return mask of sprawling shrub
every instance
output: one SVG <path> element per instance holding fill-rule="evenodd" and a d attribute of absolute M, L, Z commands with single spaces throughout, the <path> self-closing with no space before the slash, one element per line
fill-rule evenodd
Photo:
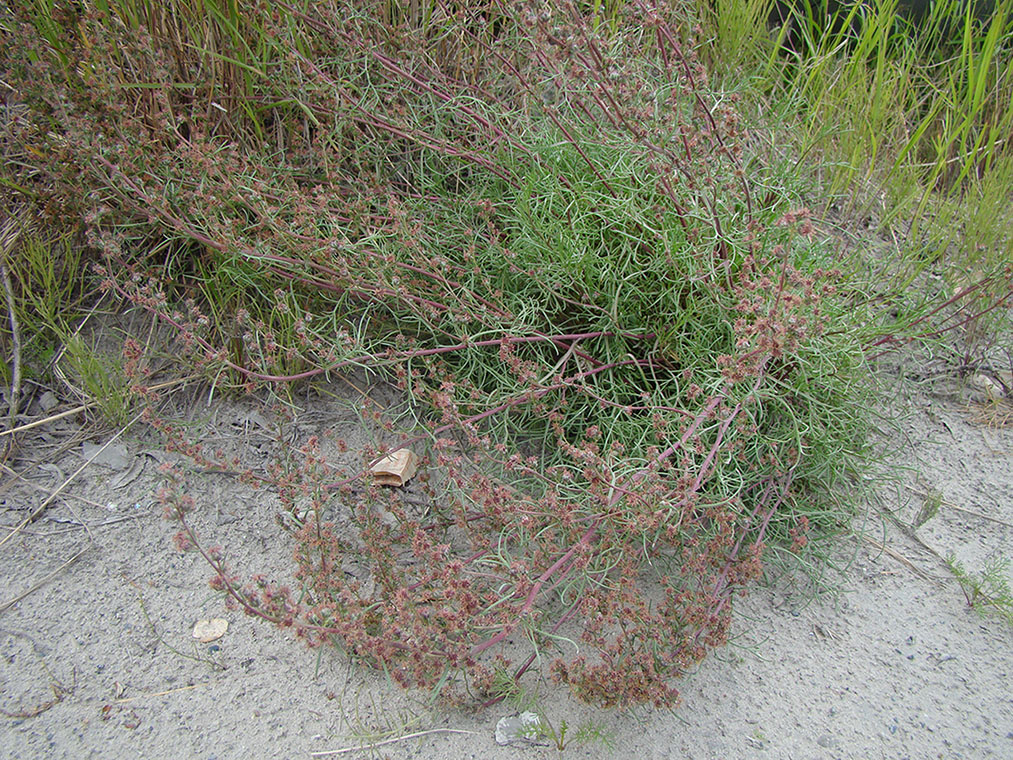
<path fill-rule="evenodd" d="M 760 573 L 770 543 L 796 551 L 845 524 L 850 513 L 835 491 L 856 463 L 864 439 L 859 348 L 830 250 L 785 190 L 746 155 L 748 140 L 731 94 L 711 91 L 677 4 L 628 3 L 606 19 L 575 3 L 430 3 L 425 14 L 391 16 L 388 3 L 319 3 L 306 10 L 260 4 L 241 16 L 230 3 L 205 2 L 162 10 L 141 4 L 25 6 L 5 27 L 5 67 L 19 94 L 19 138 L 36 159 L 21 179 L 62 214 L 78 214 L 102 260 L 108 287 L 178 329 L 179 356 L 221 381 L 227 375 L 252 389 L 365 366 L 397 382 L 425 424 L 391 440 L 386 451 L 409 445 L 422 455 L 423 508 L 401 490 L 371 485 L 360 471 L 338 473 L 309 441 L 296 471 L 278 469 L 272 479 L 295 522 L 298 595 L 258 578 L 244 586 L 218 553 L 201 549 L 215 568 L 215 584 L 249 612 L 295 628 L 312 644 L 335 643 L 404 684 L 443 690 L 463 685 L 486 697 L 539 661 L 583 699 L 603 705 L 671 704 L 678 695 L 670 682 L 727 637 L 733 594 Z M 166 496 L 187 541 L 200 544 L 186 517 L 191 501 Z M 144 358 L 130 345 L 127 367 L 143 387 Z"/>

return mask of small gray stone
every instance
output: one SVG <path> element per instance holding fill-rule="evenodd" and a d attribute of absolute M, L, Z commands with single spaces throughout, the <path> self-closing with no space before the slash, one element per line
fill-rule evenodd
<path fill-rule="evenodd" d="M 828 734 L 823 734 L 815 741 L 819 746 L 830 749 L 835 748 L 837 743 L 833 736 Z"/>

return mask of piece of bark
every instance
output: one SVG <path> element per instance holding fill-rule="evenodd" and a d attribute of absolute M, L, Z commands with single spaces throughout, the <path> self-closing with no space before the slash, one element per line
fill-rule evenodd
<path fill-rule="evenodd" d="M 419 459 L 415 453 L 408 449 L 400 449 L 374 463 L 370 470 L 376 483 L 382 485 L 402 487 L 415 475 Z"/>

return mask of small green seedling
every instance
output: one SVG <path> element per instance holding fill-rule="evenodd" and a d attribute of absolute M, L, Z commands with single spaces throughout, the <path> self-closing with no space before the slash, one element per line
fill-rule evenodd
<path fill-rule="evenodd" d="M 1008 578 L 1010 559 L 994 554 L 988 558 L 980 574 L 971 573 L 952 553 L 947 558 L 947 563 L 960 584 L 968 605 L 981 615 L 991 612 L 998 615 L 1009 624 L 1013 626 L 1013 595 Z"/>

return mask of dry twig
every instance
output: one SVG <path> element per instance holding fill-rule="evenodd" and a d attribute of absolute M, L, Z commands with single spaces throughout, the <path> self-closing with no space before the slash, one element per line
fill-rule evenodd
<path fill-rule="evenodd" d="M 0 229 L 0 275 L 7 304 L 12 340 L 11 379 L 8 401 L 8 429 L 14 428 L 19 410 L 19 403 L 21 388 L 21 348 L 20 329 L 16 313 L 14 295 L 7 264 L 8 257 L 15 244 L 20 237 L 22 226 L 14 216 L 9 216 Z M 0 439 L 0 463 L 8 461 L 16 445 L 14 435 Z"/>
<path fill-rule="evenodd" d="M 434 734 L 443 733 L 449 733 L 473 735 L 475 732 L 461 729 L 443 728 L 436 728 L 404 735 L 369 744 L 356 747 L 349 747 L 333 750 L 318 751 L 311 753 L 311 757 L 325 757 L 361 751 L 371 750 L 386 745 Z"/>
<path fill-rule="evenodd" d="M 138 421 L 144 412 L 136 414 L 133 419 L 117 432 L 90 457 L 37 507 L 32 513 L 0 540 L 0 546 L 2 546 L 19 532 L 23 528 L 40 517 L 45 510 L 59 495 L 72 482 L 110 445 Z"/>

